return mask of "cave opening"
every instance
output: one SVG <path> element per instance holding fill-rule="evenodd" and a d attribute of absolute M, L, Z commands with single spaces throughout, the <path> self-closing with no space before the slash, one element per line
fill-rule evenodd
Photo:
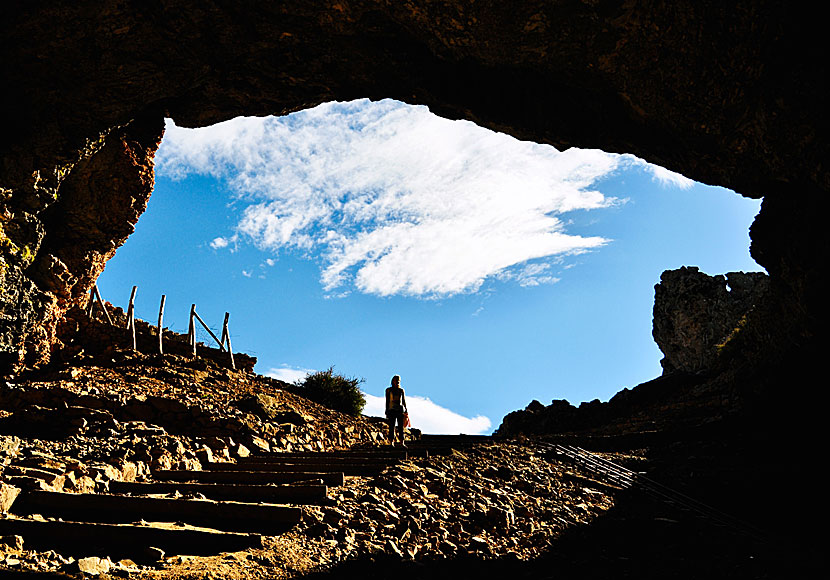
<path fill-rule="evenodd" d="M 505 414 L 534 400 L 606 401 L 621 389 L 659 377 L 661 353 L 652 337 L 653 288 L 664 270 L 696 265 L 707 274 L 761 270 L 749 255 L 748 229 L 761 203 L 718 187 L 705 186 L 631 156 L 575 149 L 559 152 L 552 147 L 526 142 L 461 121 L 449 121 L 398 101 L 329 103 L 284 117 L 241 118 L 200 129 L 181 129 L 168 119 L 166 135 L 156 158 L 156 187 L 136 231 L 108 264 L 98 283 L 106 299 L 125 305 L 132 285 L 138 285 L 137 315 L 152 321 L 161 294 L 168 296 L 166 326 L 184 333 L 191 302 L 216 326 L 229 310 L 234 348 L 258 356 L 257 372 L 292 381 L 333 364 L 338 372 L 365 378 L 369 414 L 380 414 L 381 395 L 392 374 L 401 374 L 428 432 L 490 433 Z"/>
<path fill-rule="evenodd" d="M 129 261 L 164 197 L 157 194 L 135 237 L 131 228 L 143 211 L 153 178 L 151 162 L 166 114 L 193 128 L 233 117 L 291 111 L 334 98 L 390 95 L 521 137 L 562 146 L 579 145 L 631 152 L 691 176 L 765 201 L 752 227 L 752 256 L 770 272 L 770 293 L 746 324 L 736 324 L 724 346 L 736 364 L 714 370 L 707 385 L 715 405 L 691 408 L 698 432 L 675 430 L 651 466 L 668 481 L 692 484 L 695 494 L 778 532 L 772 547 L 753 548 L 754 563 L 737 552 L 722 565 L 699 566 L 699 556 L 733 547 L 703 527 L 675 553 L 663 551 L 677 522 L 651 518 L 653 535 L 644 537 L 626 523 L 601 543 L 587 542 L 584 560 L 563 549 L 563 562 L 547 562 L 543 577 L 567 562 L 584 577 L 597 560 L 624 576 L 788 577 L 804 560 L 797 548 L 817 547 L 810 490 L 819 488 L 812 471 L 825 420 L 814 397 L 824 358 L 826 229 L 822 222 L 827 212 L 826 66 L 817 24 L 792 5 L 775 0 L 718 5 L 689 2 L 663 7 L 648 3 L 339 2 L 317 7 L 292 2 L 240 7 L 222 3 L 57 3 L 29 3 L 3 12 L 4 138 L 0 148 L 0 365 L 15 390 L 15 374 L 49 362 L 66 315 L 81 304 L 115 248 L 132 236 L 109 267 L 133 267 L 122 288 L 104 288 L 104 297 L 124 305 L 131 284 L 139 284 L 139 315 L 152 320 L 158 296 L 170 286 L 151 288 L 139 260 Z M 329 353 L 346 344 L 350 361 L 377 354 L 355 330 L 386 331 L 386 345 L 398 345 L 435 311 L 448 321 L 457 303 L 471 330 L 454 334 L 445 369 L 425 355 L 418 368 L 431 368 L 451 386 L 398 367 L 366 382 L 387 384 L 390 372 L 400 372 L 411 393 L 432 384 L 445 396 L 469 378 L 470 367 L 459 361 L 458 350 L 487 335 L 473 326 L 493 316 L 499 299 L 525 309 L 535 325 L 497 338 L 568 359 L 569 351 L 543 341 L 564 322 L 561 315 L 540 332 L 541 316 L 565 301 L 540 304 L 532 296 L 565 292 L 580 273 L 624 246 L 625 236 L 600 229 L 614 211 L 624 217 L 629 205 L 572 213 L 573 228 L 613 240 L 601 248 L 540 271 L 540 262 L 528 263 L 527 274 L 564 271 L 555 285 L 522 286 L 516 281 L 483 281 L 496 287 L 482 304 L 473 293 L 426 301 L 411 300 L 414 322 L 405 324 L 386 316 L 376 328 L 331 306 L 376 301 L 391 310 L 404 299 L 360 294 L 323 299 L 319 275 L 331 264 L 297 259 L 290 266 L 307 274 L 304 289 L 272 288 L 267 299 L 231 303 L 229 294 L 206 317 L 216 326 L 224 309 L 231 310 L 235 347 L 256 352 L 262 344 L 277 344 L 286 355 L 294 344 L 318 344 Z M 232 263 L 252 247 L 213 249 L 235 234 L 227 229 L 198 238 L 211 261 L 198 255 L 187 264 L 171 257 L 179 248 L 163 236 L 150 240 L 161 248 L 156 263 L 181 272 L 196 264 L 205 277 L 189 279 L 183 308 L 170 307 L 168 321 L 181 330 L 191 300 L 208 305 L 190 291 L 220 295 L 223 272 L 235 271 L 241 283 L 255 283 L 261 262 L 269 273 L 288 264 L 290 256 L 261 253 L 244 264 Z M 485 376 L 519 400 L 504 407 L 519 408 L 535 395 L 520 389 L 541 385 L 550 392 L 551 376 L 564 366 L 548 365 L 542 379 L 517 377 L 502 348 L 480 365 L 486 371 L 498 365 L 509 377 Z M 710 275 L 744 267 L 711 267 L 696 256 L 653 268 L 642 285 L 641 337 L 659 359 L 650 337 L 652 290 L 662 269 L 693 263 Z M 636 342 L 613 334 L 610 324 L 625 307 L 617 290 L 589 338 L 608 338 L 617 352 Z M 675 205 L 681 220 L 660 222 L 669 232 L 646 245 L 659 252 L 694 220 Z M 248 305 L 269 336 L 249 342 L 237 323 Z M 329 308 L 294 322 L 298 297 L 315 296 Z M 615 550 L 619 537 L 655 550 L 634 561 L 627 550 Z M 786 575 L 762 568 L 764 558 L 778 548 Z M 720 410 L 738 400 L 744 414 L 727 426 Z M 200 222 L 195 200 L 178 221 L 180 229 Z M 610 390 L 653 376 L 624 378 L 619 364 Z M 262 317 L 274 302 L 290 306 L 277 321 Z M 619 277 L 582 287 L 619 290 Z M 289 355 L 272 364 L 318 366 Z M 589 304 L 580 289 L 573 287 L 574 304 Z M 334 321 L 350 321 L 347 331 L 335 333 Z M 603 367 L 592 358 L 588 371 Z M 193 383 L 180 381 L 188 396 Z"/>

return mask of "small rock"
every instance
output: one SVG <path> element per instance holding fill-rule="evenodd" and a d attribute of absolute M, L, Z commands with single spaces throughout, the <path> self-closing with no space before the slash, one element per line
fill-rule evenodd
<path fill-rule="evenodd" d="M 89 557 L 80 559 L 76 562 L 78 571 L 88 575 L 97 576 L 103 574 L 107 574 L 112 566 L 112 563 L 109 558 Z"/>
<path fill-rule="evenodd" d="M 386 551 L 402 559 L 404 558 L 404 555 L 399 548 L 395 542 L 391 540 L 387 540 L 386 545 Z"/>
<path fill-rule="evenodd" d="M 6 555 L 10 554 L 19 555 L 23 549 L 23 543 L 24 541 L 22 537 L 18 535 L 7 535 L 5 536 L 0 536 L 0 554 Z"/>
<path fill-rule="evenodd" d="M 8 512 L 21 490 L 17 487 L 4 483 L 0 483 L 0 511 L 4 512 Z"/>

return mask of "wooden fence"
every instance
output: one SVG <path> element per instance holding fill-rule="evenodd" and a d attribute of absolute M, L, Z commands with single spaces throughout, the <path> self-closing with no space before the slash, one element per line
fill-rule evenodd
<path fill-rule="evenodd" d="M 190 312 L 188 332 L 188 342 L 191 348 L 191 355 L 197 357 L 196 324 L 197 320 L 218 345 L 221 352 L 228 352 L 229 361 L 232 369 L 236 369 L 232 347 L 229 326 L 229 313 L 225 312 L 221 338 L 217 338 L 215 334 L 196 311 L 196 305 L 192 304 Z M 136 336 L 135 309 L 135 299 L 137 291 L 137 286 L 132 286 L 126 317 L 126 329 L 131 340 L 132 351 L 138 351 Z M 88 311 L 89 319 L 93 318 L 96 304 L 100 307 L 107 321 L 111 326 L 115 326 L 102 298 L 96 283 L 91 290 Z M 158 354 L 164 355 L 163 322 L 166 295 L 162 295 L 159 308 L 158 320 L 156 328 L 158 339 Z"/>

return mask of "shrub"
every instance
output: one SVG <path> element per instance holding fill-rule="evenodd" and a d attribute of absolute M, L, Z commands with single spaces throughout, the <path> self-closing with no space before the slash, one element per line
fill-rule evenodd
<path fill-rule="evenodd" d="M 352 415 L 360 415 L 366 403 L 365 398 L 358 386 L 365 379 L 349 378 L 334 374 L 332 366 L 327 370 L 308 374 L 303 380 L 296 382 L 298 394 L 332 409 Z"/>

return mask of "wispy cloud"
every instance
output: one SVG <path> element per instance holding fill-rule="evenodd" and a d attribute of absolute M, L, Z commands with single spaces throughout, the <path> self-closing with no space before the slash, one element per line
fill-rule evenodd
<path fill-rule="evenodd" d="M 412 427 L 419 429 L 424 433 L 437 434 L 483 434 L 490 431 L 492 424 L 488 417 L 480 415 L 469 418 L 454 412 L 435 403 L 428 398 L 413 396 L 407 396 L 407 405 Z M 385 406 L 385 398 L 364 393 L 367 401 L 363 413 L 372 416 L 384 416 Z"/>
<path fill-rule="evenodd" d="M 179 128 L 168 121 L 167 133 L 157 158 L 157 171 L 178 180 L 190 174 L 212 175 L 225 180 L 240 201 L 242 213 L 233 236 L 213 239 L 214 249 L 244 239 L 269 252 L 296 251 L 322 256 L 321 282 L 334 296 L 353 289 L 377 295 L 443 296 L 478 290 L 486 278 L 497 276 L 529 286 L 557 281 L 548 271 L 553 259 L 597 249 L 609 241 L 601 236 L 583 236 L 567 231 L 567 212 L 602 209 L 618 202 L 593 188 L 593 184 L 626 162 L 625 157 L 594 150 L 571 149 L 561 152 L 549 146 L 520 141 L 464 121 L 450 121 L 431 114 L 426 108 L 397 102 L 360 100 L 347 103 L 329 103 L 284 117 L 241 118 L 196 130 Z M 681 184 L 683 177 L 664 171 L 654 173 L 660 179 Z"/>
<path fill-rule="evenodd" d="M 652 175 L 653 179 L 665 187 L 674 187 L 682 189 L 689 189 L 694 185 L 694 181 L 680 174 L 656 165 L 650 164 L 644 161 L 638 159 L 642 164 Z"/>

